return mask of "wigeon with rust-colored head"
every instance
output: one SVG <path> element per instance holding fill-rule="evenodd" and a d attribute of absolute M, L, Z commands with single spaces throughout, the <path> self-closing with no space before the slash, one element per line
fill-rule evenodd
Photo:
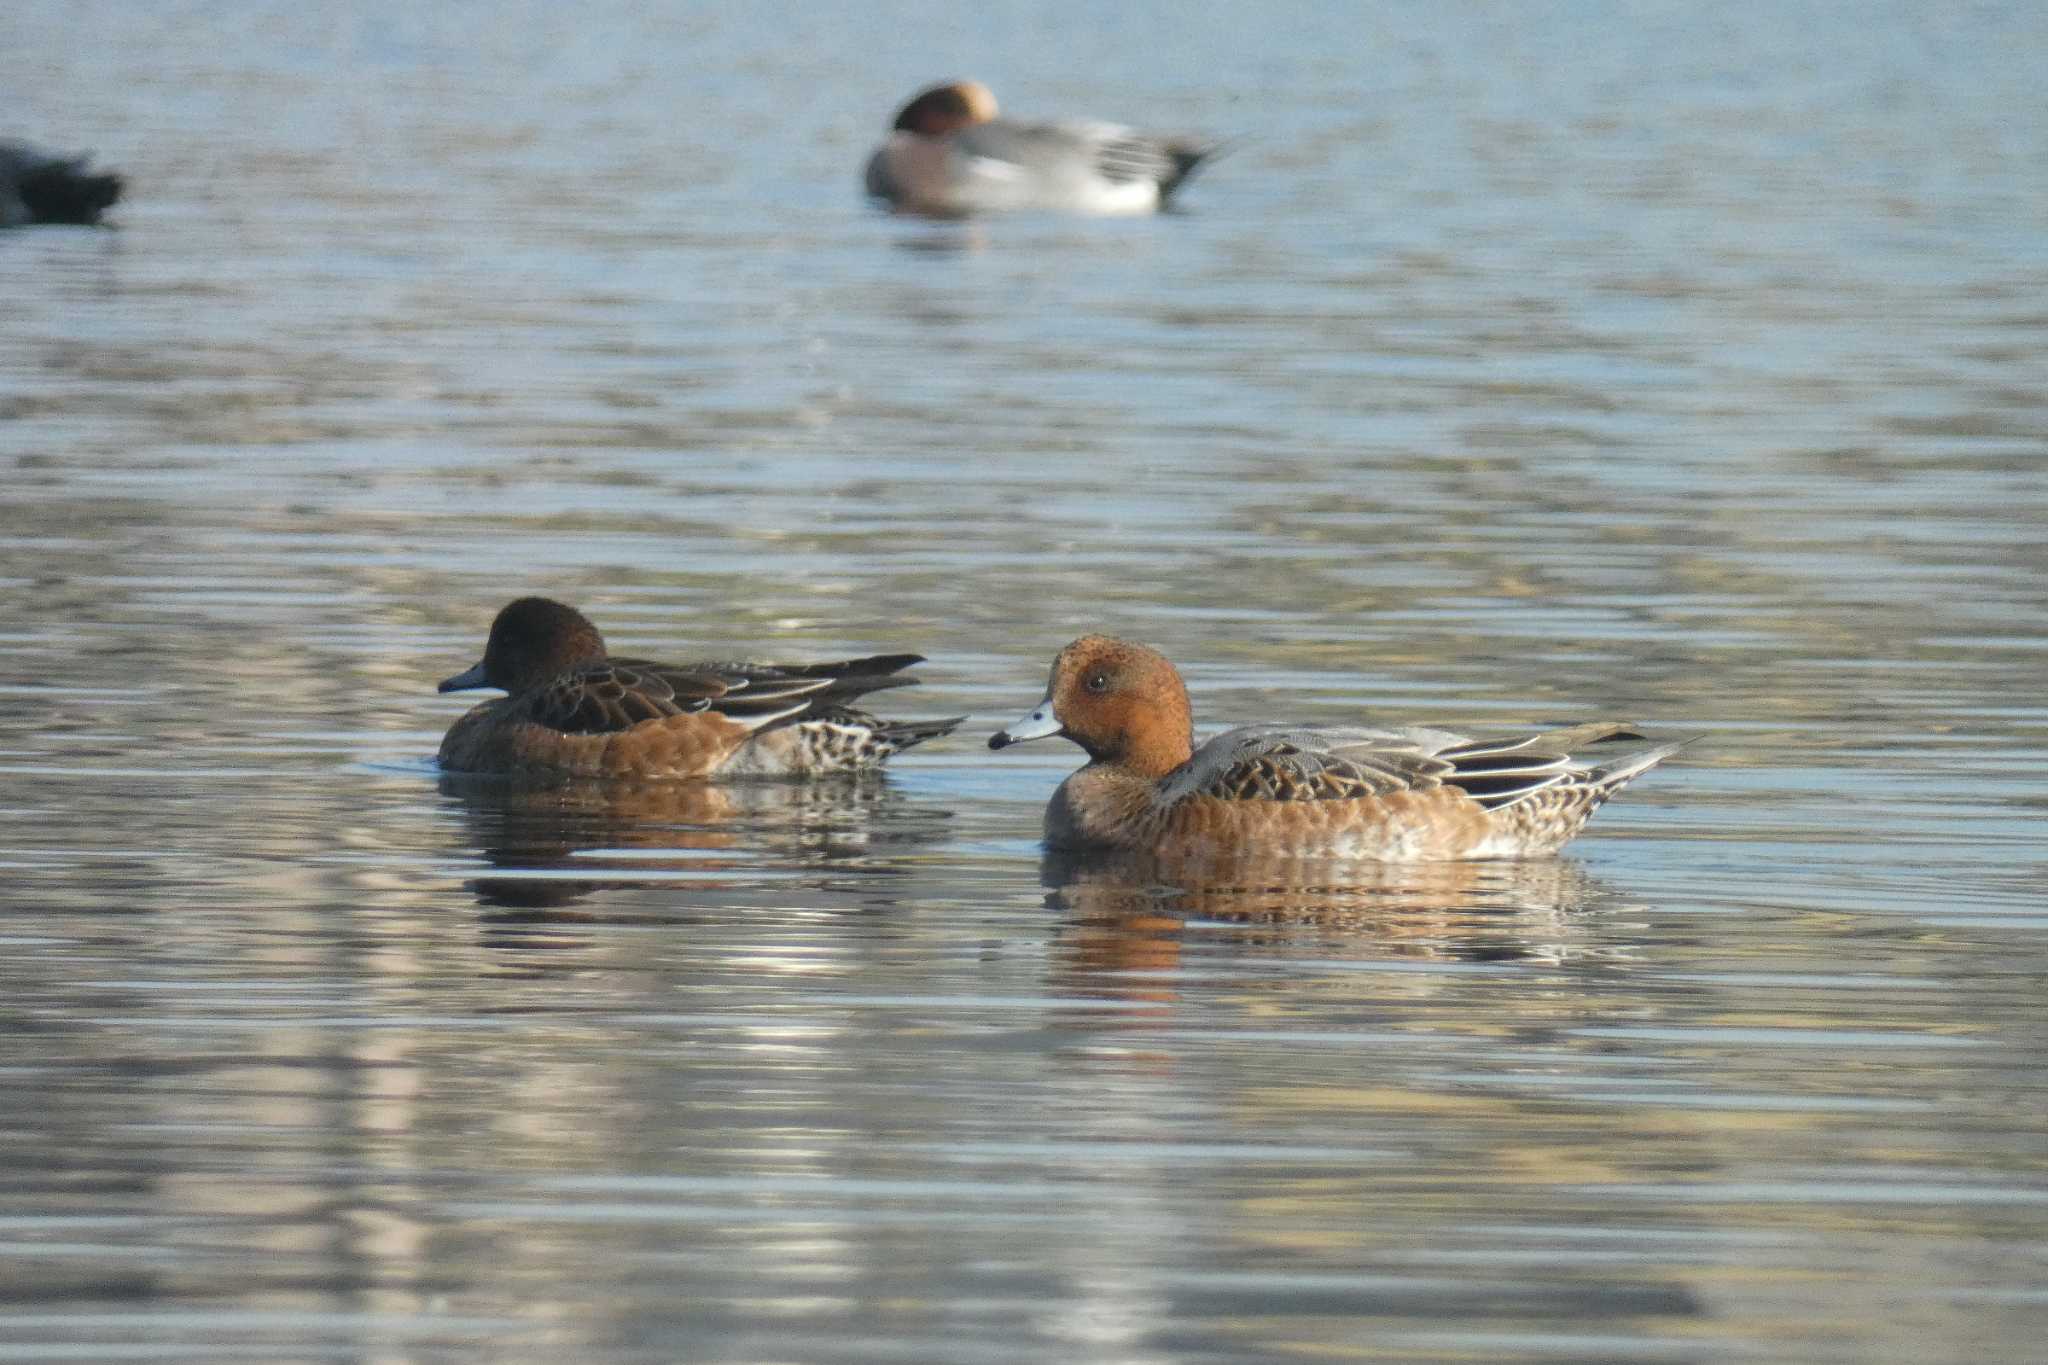
<path fill-rule="evenodd" d="M 916 683 L 900 671 L 924 660 L 917 654 L 880 655 L 830 663 L 781 665 L 727 662 L 670 664 L 612 657 L 596 627 L 576 609 L 546 598 L 526 596 L 505 606 L 494 619 L 482 661 L 439 684 L 442 693 L 491 686 L 508 694 L 476 706 L 453 723 L 440 747 L 439 762 L 446 771 L 562 778 L 687 779 L 713 777 L 803 777 L 873 769 L 894 753 L 952 731 L 964 717 L 930 721 L 883 721 L 849 704 L 867 693 Z"/>
<path fill-rule="evenodd" d="M 1088 120 L 1021 122 L 1000 118 L 994 94 L 977 81 L 953 81 L 922 90 L 899 110 L 888 138 L 871 156 L 866 171 L 867 192 L 900 212 L 946 217 L 1024 210 L 1100 215 L 1147 214 L 1163 207 L 1199 165 L 1219 151 L 1216 142 L 1143 133 L 1121 125 Z"/>
<path fill-rule="evenodd" d="M 1571 840 L 1605 799 L 1682 746 L 1672 743 L 1625 749 L 1597 762 L 1578 756 L 1587 747 L 1644 738 L 1623 724 L 1607 722 L 1481 740 L 1434 729 L 1317 728 L 1258 725 L 1230 730 L 1196 747 L 1187 691 L 1176 668 L 1156 649 L 1092 634 L 1070 643 L 1055 659 L 1044 700 L 1031 713 L 990 738 L 990 748 L 1058 736 L 1080 745 L 1090 761 L 1063 781 L 1045 812 L 1045 837 L 1051 847 L 1179 854 L 1261 853 L 1405 862 L 1544 856 Z"/>

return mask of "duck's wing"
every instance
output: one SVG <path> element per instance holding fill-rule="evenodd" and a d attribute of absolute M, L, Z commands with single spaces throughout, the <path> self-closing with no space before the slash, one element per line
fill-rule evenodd
<path fill-rule="evenodd" d="M 742 705 L 752 695 L 803 696 L 807 705 L 790 715 L 793 720 L 827 716 L 847 709 L 848 703 L 869 693 L 917 684 L 919 679 L 902 674 L 902 670 L 925 660 L 923 655 L 907 653 L 870 656 L 822 663 L 790 664 L 735 662 L 693 666 L 699 670 L 711 670 L 723 677 L 743 678 L 751 691 L 733 694 Z M 784 690 L 798 684 L 814 684 L 798 692 Z M 721 702 L 714 709 L 730 712 L 730 708 Z"/>
<path fill-rule="evenodd" d="M 1167 199 L 1201 164 L 1219 153 L 1222 144 L 1206 139 L 1140 133 L 1129 129 L 1117 129 L 1100 142 L 1094 162 L 1103 178 L 1114 183 L 1149 181 L 1158 185 L 1161 201 Z"/>
<path fill-rule="evenodd" d="M 798 678 L 770 679 L 723 671 L 716 666 L 679 666 L 624 659 L 612 659 L 564 674 L 523 699 L 530 720 L 568 734 L 595 734 L 621 731 L 643 722 L 713 712 L 757 726 L 804 709 L 807 696 L 828 685 L 825 680 Z"/>
<path fill-rule="evenodd" d="M 913 677 L 894 676 L 923 656 L 901 653 L 819 664 L 786 665 L 728 662 L 676 665 L 616 657 L 569 672 L 537 690 L 525 701 L 532 721 L 570 734 L 612 733 L 651 720 L 712 713 L 754 730 L 836 708 L 865 693 L 916 683 Z"/>
<path fill-rule="evenodd" d="M 1068 166 L 1091 159 L 1097 140 L 1089 135 L 1092 125 L 1076 123 L 1024 123 L 1008 120 L 999 120 L 964 127 L 951 135 L 952 146 L 957 157 L 1036 169 Z"/>
<path fill-rule="evenodd" d="M 964 128 L 954 135 L 954 150 L 972 167 L 981 163 L 985 174 L 1002 175 L 1005 167 L 1046 180 L 1088 173 L 1114 184 L 1150 181 L 1168 189 L 1179 184 L 1215 147 L 1195 140 L 1155 136 L 1118 124 L 1086 120 L 1028 123 L 1000 120 Z"/>
<path fill-rule="evenodd" d="M 1528 734 L 1477 740 L 1445 731 L 1416 727 L 1398 729 L 1251 727 L 1230 731 L 1211 739 L 1162 784 L 1160 797 L 1167 802 L 1195 794 L 1229 800 L 1298 801 L 1353 800 L 1455 786 L 1487 809 L 1499 809 L 1587 772 L 1587 766 L 1571 757 L 1570 748 L 1604 739 L 1635 736 L 1625 726 L 1581 726 L 1552 735 Z"/>
<path fill-rule="evenodd" d="M 752 676 L 814 678 L 828 679 L 836 685 L 856 689 L 851 695 L 890 687 L 915 685 L 918 679 L 896 675 L 904 669 L 925 661 L 926 657 L 912 652 L 871 656 L 830 662 L 799 664 L 775 664 L 752 662 L 734 662 L 693 666 Z"/>

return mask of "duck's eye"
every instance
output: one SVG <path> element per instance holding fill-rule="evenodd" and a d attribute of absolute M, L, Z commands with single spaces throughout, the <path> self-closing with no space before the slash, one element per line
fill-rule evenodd
<path fill-rule="evenodd" d="M 1088 676 L 1085 682 L 1085 686 L 1090 692 L 1099 694 L 1108 692 L 1110 685 L 1110 675 L 1105 671 L 1098 671 Z"/>

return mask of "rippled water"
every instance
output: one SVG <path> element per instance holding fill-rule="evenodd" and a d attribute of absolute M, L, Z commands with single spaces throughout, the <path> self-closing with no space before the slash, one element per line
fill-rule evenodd
<path fill-rule="evenodd" d="M 132 177 L 117 229 L 0 236 L 0 939 L 0 1360 L 2034 1360 L 2048 1314 L 2047 866 L 2048 116 L 2038 79 L 2048 26 L 2033 6 L 1392 6 L 689 10 L 651 5 L 156 7 L 29 0 L 0 15 L 6 133 L 95 150 Z M 978 739 L 1036 701 L 1053 650 L 1089 627 L 1155 640 L 1185 666 L 1202 720 L 1376 716 L 1480 726 L 1618 715 L 1705 740 L 1627 792 L 1559 862 L 1158 885 L 1118 868 L 1041 863 L 1038 812 L 1073 750 L 987 754 Z M 533 589 L 584 604 L 622 650 L 678 657 L 916 648 L 934 660 L 891 710 L 974 720 L 868 786 L 527 793 L 440 778 L 430 755 L 460 705 L 432 684 L 474 660 L 494 608 Z M 860 158 L 907 91 L 972 72 L 1021 112 L 1080 110 L 1244 139 L 1159 221 L 912 224 L 857 201 Z"/>

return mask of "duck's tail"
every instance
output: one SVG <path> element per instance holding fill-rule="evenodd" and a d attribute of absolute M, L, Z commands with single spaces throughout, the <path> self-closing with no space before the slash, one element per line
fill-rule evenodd
<path fill-rule="evenodd" d="M 1176 138 L 1167 140 L 1161 145 L 1170 169 L 1159 181 L 1159 198 L 1162 205 L 1166 204 L 1180 187 L 1201 167 L 1231 149 L 1236 144 L 1212 139 Z"/>
<path fill-rule="evenodd" d="M 890 757 L 926 741 L 949 733 L 965 721 L 965 716 L 933 720 L 884 720 L 851 708 L 837 708 L 806 716 L 793 727 L 796 754 L 792 766 L 797 773 L 870 772 Z"/>
<path fill-rule="evenodd" d="M 1587 782 L 1599 792 L 1603 802 L 1630 781 L 1697 740 L 1700 736 L 1691 736 L 1683 739 L 1633 751 L 1610 762 L 1597 765 L 1589 770 Z M 1629 738 L 1641 738 L 1630 733 Z"/>
<path fill-rule="evenodd" d="M 1578 833 L 1597 810 L 1627 784 L 1693 741 L 1695 737 L 1624 751 L 1610 761 L 1594 763 L 1575 750 L 1607 742 L 1643 738 L 1629 726 L 1608 722 L 1598 722 L 1532 737 L 1531 743 L 1550 751 L 1551 761 L 1546 767 L 1547 781 L 1526 781 L 1506 802 L 1493 807 L 1500 841 L 1483 856 L 1527 856 L 1552 854 Z M 1540 760 L 1533 753 L 1528 757 L 1532 769 Z M 1512 748 L 1503 758 L 1515 756 Z"/>
<path fill-rule="evenodd" d="M 91 225 L 98 223 L 103 212 L 119 200 L 124 184 L 122 177 L 112 172 L 94 173 L 87 171 L 89 157 L 83 156 L 68 159 L 50 158 L 26 164 L 18 171 L 16 191 L 32 222 Z"/>
<path fill-rule="evenodd" d="M 934 720 L 885 721 L 876 724 L 876 735 L 879 743 L 886 746 L 886 752 L 892 754 L 950 733 L 968 718 L 964 715 Z"/>

